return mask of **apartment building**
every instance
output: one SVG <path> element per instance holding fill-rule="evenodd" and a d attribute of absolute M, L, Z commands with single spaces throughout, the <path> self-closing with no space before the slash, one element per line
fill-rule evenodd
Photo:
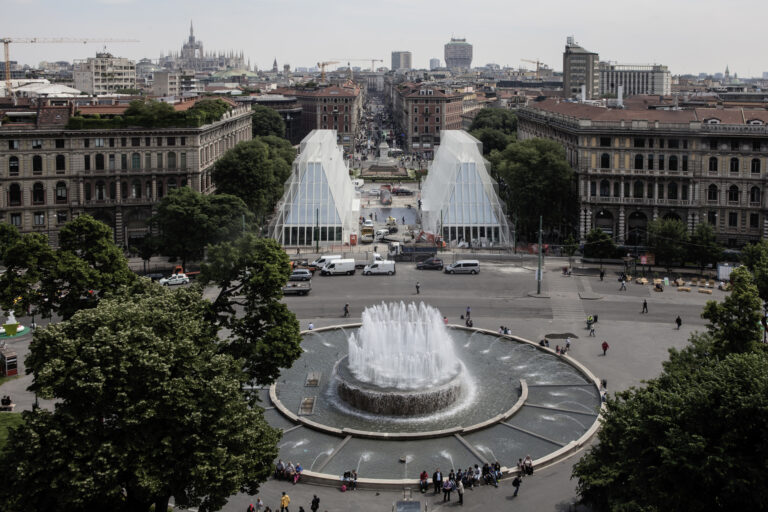
<path fill-rule="evenodd" d="M 113 228 L 115 243 L 124 246 L 132 245 L 131 239 L 142 238 L 149 230 L 146 221 L 154 212 L 159 200 L 174 188 L 188 186 L 202 193 L 214 192 L 211 174 L 215 162 L 237 143 L 251 139 L 251 106 L 233 106 L 219 121 L 195 128 L 67 129 L 67 123 L 75 107 L 71 104 L 57 106 L 29 103 L 24 105 L 0 105 L 0 118 L 5 119 L 0 126 L 0 221 L 15 225 L 23 233 L 38 232 L 48 234 L 54 246 L 58 239 L 58 230 L 67 221 L 83 213 L 90 214 Z M 77 107 L 81 114 L 109 117 L 125 111 L 128 105 Z M 194 100 L 175 105 L 179 111 L 194 104 Z"/>
<path fill-rule="evenodd" d="M 599 54 L 591 52 L 576 44 L 572 36 L 567 38 L 567 42 L 563 56 L 563 86 L 564 94 L 566 98 L 581 96 L 583 86 L 586 99 L 594 99 L 598 97 L 600 84 L 599 65 Z"/>
<path fill-rule="evenodd" d="M 623 96 L 638 95 L 650 95 L 667 96 L 671 94 L 671 82 L 670 73 L 667 66 L 657 65 L 629 65 L 604 62 L 599 62 L 600 90 L 600 95 L 617 95 L 619 86 L 623 87 Z"/>
<path fill-rule="evenodd" d="M 720 242 L 730 247 L 736 247 L 768 237 L 768 202 L 765 197 L 768 184 L 768 112 L 764 110 L 699 108 L 684 110 L 653 110 L 638 108 L 612 109 L 548 99 L 518 109 L 518 137 L 523 140 L 539 136 L 560 142 L 565 149 L 567 158 L 578 176 L 579 233 L 582 243 L 591 229 L 597 227 L 613 235 L 619 244 L 642 245 L 647 242 L 647 223 L 658 218 L 680 219 L 692 232 L 696 225 L 705 222 L 713 226 Z"/>
<path fill-rule="evenodd" d="M 136 67 L 135 62 L 126 58 L 115 57 L 111 54 L 104 52 L 84 60 L 75 60 L 73 70 L 74 88 L 93 95 L 111 94 L 122 89 L 136 89 Z"/>

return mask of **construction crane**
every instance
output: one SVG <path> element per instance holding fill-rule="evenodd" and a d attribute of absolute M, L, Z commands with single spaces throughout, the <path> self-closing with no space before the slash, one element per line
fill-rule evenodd
<path fill-rule="evenodd" d="M 375 63 L 378 62 L 385 62 L 381 59 L 372 59 L 374 58 L 366 59 L 342 58 L 340 58 L 339 60 L 351 62 L 353 61 L 360 62 L 366 62 L 370 61 L 371 63 L 371 72 L 375 71 Z"/>
<path fill-rule="evenodd" d="M 139 42 L 138 40 L 132 39 L 113 39 L 109 38 L 105 39 L 69 38 L 40 38 L 36 37 L 28 38 L 13 38 L 5 37 L 0 39 L 3 43 L 4 47 L 6 95 L 11 97 L 12 95 L 10 61 L 10 52 L 9 47 L 10 43 L 81 43 L 85 44 L 90 43 L 106 43 L 129 42 Z"/>
<path fill-rule="evenodd" d="M 340 62 L 338 61 L 326 61 L 324 62 L 318 62 L 317 65 L 321 70 L 320 83 L 324 83 L 326 80 L 326 73 L 325 68 L 330 65 L 337 64 Z"/>
<path fill-rule="evenodd" d="M 521 61 L 528 62 L 534 64 L 536 64 L 536 79 L 540 79 L 540 71 L 544 63 L 538 60 L 522 59 L 521 57 Z"/>

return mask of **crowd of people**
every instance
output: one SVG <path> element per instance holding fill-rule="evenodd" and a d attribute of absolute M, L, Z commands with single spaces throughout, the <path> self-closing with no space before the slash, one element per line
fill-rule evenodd
<path fill-rule="evenodd" d="M 356 490 L 357 488 L 358 474 L 356 470 L 352 470 L 350 471 L 345 471 L 341 478 L 342 484 L 341 491 L 352 490 Z"/>
<path fill-rule="evenodd" d="M 299 481 L 303 469 L 300 463 L 294 464 L 289 461 L 285 464 L 280 458 L 275 467 L 274 478 L 280 480 L 287 480 L 295 484 Z"/>

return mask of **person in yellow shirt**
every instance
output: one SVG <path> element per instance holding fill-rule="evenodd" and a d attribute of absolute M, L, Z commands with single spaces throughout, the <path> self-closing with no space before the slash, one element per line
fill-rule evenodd
<path fill-rule="evenodd" d="M 289 512 L 288 506 L 290 503 L 290 497 L 285 493 L 287 492 L 282 492 L 282 496 L 280 501 L 281 505 L 280 512 Z"/>

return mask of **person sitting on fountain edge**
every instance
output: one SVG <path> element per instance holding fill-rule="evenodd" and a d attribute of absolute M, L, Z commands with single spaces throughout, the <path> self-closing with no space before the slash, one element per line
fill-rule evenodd
<path fill-rule="evenodd" d="M 425 494 L 429 486 L 428 480 L 429 476 L 425 469 L 423 470 L 420 475 L 420 491 Z"/>

